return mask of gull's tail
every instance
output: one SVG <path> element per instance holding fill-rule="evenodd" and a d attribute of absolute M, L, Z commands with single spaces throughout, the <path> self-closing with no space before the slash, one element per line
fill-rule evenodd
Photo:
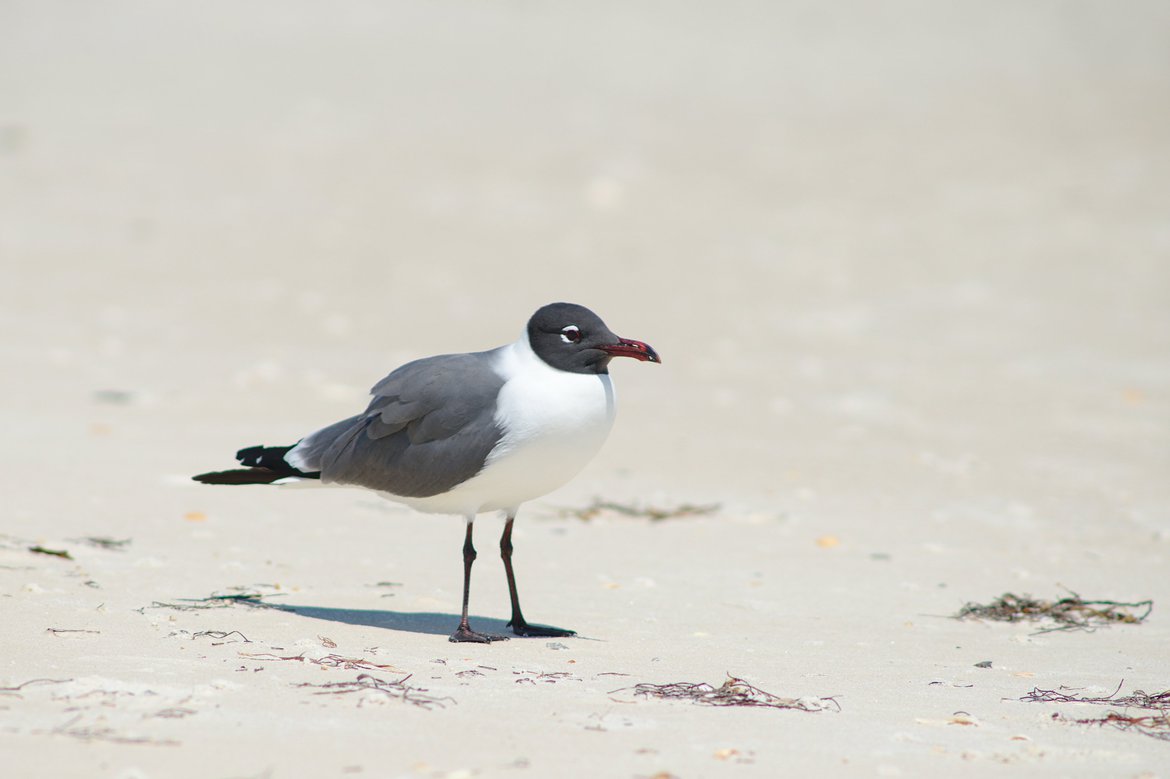
<path fill-rule="evenodd" d="M 285 479 L 320 479 L 320 472 L 305 472 L 294 467 L 285 460 L 285 455 L 296 445 L 280 447 L 254 446 L 240 450 L 235 457 L 244 468 L 204 473 L 191 477 L 196 481 L 207 484 L 230 485 L 259 484 L 269 484 Z"/>

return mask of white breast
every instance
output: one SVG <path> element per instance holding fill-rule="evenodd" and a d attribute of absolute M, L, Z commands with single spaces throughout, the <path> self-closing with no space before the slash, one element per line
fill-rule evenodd
<path fill-rule="evenodd" d="M 577 374 L 554 369 L 533 353 L 525 335 L 518 341 L 500 351 L 495 368 L 507 380 L 499 394 L 495 419 L 504 434 L 479 474 L 444 495 L 421 499 L 399 500 L 425 512 L 471 514 L 500 510 L 514 512 L 520 504 L 551 492 L 568 482 L 598 453 L 612 426 L 616 411 L 614 393 L 609 374 Z"/>

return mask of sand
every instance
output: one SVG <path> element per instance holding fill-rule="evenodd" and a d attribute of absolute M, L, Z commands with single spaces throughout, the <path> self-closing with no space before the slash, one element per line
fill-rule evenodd
<path fill-rule="evenodd" d="M 1034 687 L 1096 695 L 1170 690 L 1170 62 L 1170 12 L 1164 3 L 384 3 L 11 2 L 0 7 L 0 430 L 0 748 L 6 777 L 329 777 L 1166 776 L 1166 741 L 1071 720 L 1103 716 L 1110 707 L 1021 701 Z M 405 359 L 510 342 L 535 307 L 558 298 L 590 305 L 619 333 L 654 344 L 665 363 L 615 365 L 621 413 L 605 450 L 567 487 L 525 507 L 516 526 L 516 563 L 527 617 L 579 630 L 578 638 L 451 645 L 461 586 L 461 521 L 419 515 L 359 491 L 208 488 L 188 476 L 228 465 L 237 446 L 287 442 L 361 408 L 368 387 Z M 1040 634 L 1041 624 L 954 621 L 952 614 L 1005 593 L 1155 603 L 1144 623 Z M 709 706 L 633 695 L 637 683 L 722 682 L 729 674 L 822 711 Z M 472 593 L 475 625 L 501 631 L 508 612 L 495 517 L 482 518 Z M 575 516 L 597 499 L 642 509 L 716 505 L 710 513 L 653 520 L 636 512 Z M 276 609 L 210 597 L 248 593 Z"/>

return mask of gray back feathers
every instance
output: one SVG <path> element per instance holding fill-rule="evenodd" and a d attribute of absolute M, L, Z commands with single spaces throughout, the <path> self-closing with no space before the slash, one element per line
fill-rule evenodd
<path fill-rule="evenodd" d="M 436 356 L 405 364 L 372 387 L 373 397 L 365 413 L 336 423 L 305 437 L 289 454 L 289 461 L 302 470 L 320 471 L 322 482 L 362 486 L 404 497 L 427 497 L 442 493 L 478 474 L 502 433 L 495 421 L 496 397 L 504 381 L 491 367 L 496 351 Z"/>

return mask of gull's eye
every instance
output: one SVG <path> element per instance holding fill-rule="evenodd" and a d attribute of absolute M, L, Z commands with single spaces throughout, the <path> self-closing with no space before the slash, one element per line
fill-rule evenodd
<path fill-rule="evenodd" d="M 581 333 L 578 327 L 574 325 L 568 325 L 561 330 L 561 338 L 564 343 L 571 344 L 578 343 L 581 339 Z"/>

